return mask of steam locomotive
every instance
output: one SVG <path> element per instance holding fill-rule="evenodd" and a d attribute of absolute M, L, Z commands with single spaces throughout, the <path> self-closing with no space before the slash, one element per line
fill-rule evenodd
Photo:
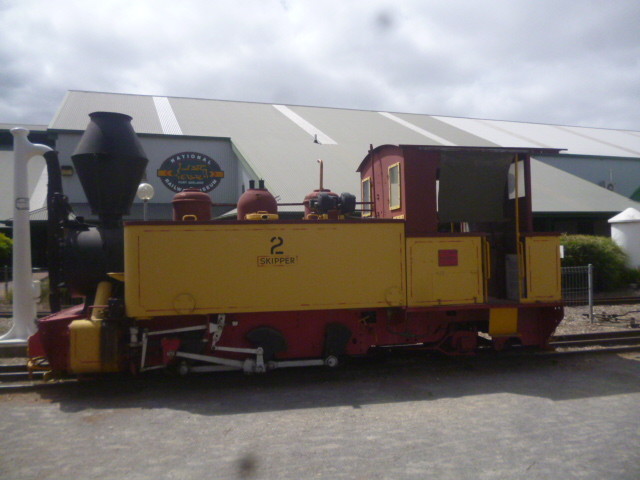
<path fill-rule="evenodd" d="M 277 202 L 261 182 L 252 182 L 237 202 L 237 219 L 211 219 L 211 199 L 205 192 L 185 190 L 175 196 L 173 221 L 122 221 L 130 208 L 148 162 L 127 115 L 96 111 L 71 158 L 98 224 L 93 226 L 73 215 L 61 187 L 56 152 L 45 154 L 50 176 L 49 204 L 51 301 L 53 314 L 37 321 L 37 333 L 28 339 L 31 359 L 46 359 L 51 370 L 59 375 L 128 371 L 135 373 L 170 368 L 182 373 L 227 370 L 258 372 L 287 367 L 337 365 L 344 357 L 367 355 L 377 348 L 409 347 L 458 355 L 472 354 L 481 348 L 502 349 L 514 345 L 544 348 L 563 315 L 560 291 L 559 236 L 532 232 L 530 155 L 558 152 L 550 149 L 384 145 L 370 149 L 357 170 L 361 177 L 361 203 L 351 194 L 338 195 L 321 186 L 303 199 L 304 217 L 296 220 L 280 218 Z M 60 310 L 59 286 L 84 299 L 82 304 Z"/>

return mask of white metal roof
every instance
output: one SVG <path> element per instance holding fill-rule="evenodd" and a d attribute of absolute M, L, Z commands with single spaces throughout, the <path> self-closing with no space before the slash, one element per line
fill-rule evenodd
<path fill-rule="evenodd" d="M 230 138 L 236 152 L 256 176 L 266 179 L 268 188 L 283 202 L 300 202 L 308 192 L 317 187 L 317 158 L 323 158 L 325 165 L 325 185 L 338 193 L 348 191 L 359 194 L 359 179 L 355 171 L 371 145 L 392 144 L 566 148 L 566 154 L 640 158 L 640 132 L 436 116 L 317 107 L 185 98 L 69 91 L 49 127 L 55 130 L 85 130 L 90 112 L 103 110 L 120 112 L 133 116 L 133 128 L 140 134 L 175 135 Z M 533 162 L 534 211 L 557 212 L 575 211 L 610 212 L 620 211 L 637 203 L 572 175 L 539 162 Z"/>
<path fill-rule="evenodd" d="M 533 197 L 532 201 L 532 208 L 535 213 L 566 213 L 619 212 L 633 206 L 640 209 L 640 204 L 624 196 L 597 185 L 557 168 L 532 158 L 531 164 Z"/>
<path fill-rule="evenodd" d="M 616 157 L 640 157 L 640 136 L 639 132 L 553 125 L 459 118 L 447 117 L 435 117 L 449 125 L 454 126 L 480 137 L 497 145 L 504 146 L 516 145 L 526 147 L 561 148 L 566 149 L 565 154 Z"/>

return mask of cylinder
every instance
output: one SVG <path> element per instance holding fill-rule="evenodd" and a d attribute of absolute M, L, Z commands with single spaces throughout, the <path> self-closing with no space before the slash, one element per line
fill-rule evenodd
<path fill-rule="evenodd" d="M 200 221 L 206 221 L 211 220 L 211 213 L 212 203 L 208 194 L 196 188 L 188 188 L 175 195 L 172 201 L 173 207 L 173 221 L 180 221 L 193 220 Z"/>
<path fill-rule="evenodd" d="M 94 294 L 99 283 L 108 279 L 107 272 L 124 272 L 124 262 L 123 257 L 124 247 L 123 232 L 121 228 L 92 227 L 92 226 L 81 229 L 72 229 L 68 232 L 62 254 L 63 259 L 62 270 L 65 283 L 74 297 L 90 296 Z"/>
<path fill-rule="evenodd" d="M 245 220 L 247 215 L 259 212 L 267 214 L 277 215 L 278 211 L 277 202 L 273 196 L 265 187 L 264 180 L 260 180 L 258 188 L 255 188 L 255 181 L 249 180 L 249 189 L 242 194 L 238 201 L 237 208 L 237 216 L 238 220 Z"/>
<path fill-rule="evenodd" d="M 339 199 L 338 195 L 328 189 L 317 189 L 312 192 L 306 195 L 303 201 L 304 209 L 304 218 L 313 218 L 308 215 L 318 215 L 330 213 L 326 211 L 321 211 L 318 207 L 318 200 L 321 194 L 327 196 L 335 201 L 336 205 Z M 338 213 L 336 206 L 336 210 L 331 212 L 333 217 Z"/>

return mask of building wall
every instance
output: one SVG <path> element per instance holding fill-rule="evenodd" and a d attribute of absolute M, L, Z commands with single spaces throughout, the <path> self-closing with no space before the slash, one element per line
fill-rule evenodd
<path fill-rule="evenodd" d="M 629 198 L 640 186 L 640 158 L 603 157 L 568 155 L 558 155 L 556 156 L 535 156 L 538 160 L 594 183 L 614 191 Z"/>
<path fill-rule="evenodd" d="M 610 225 L 608 219 L 615 215 L 613 213 L 606 215 L 573 215 L 569 214 L 547 215 L 544 214 L 534 215 L 534 230 L 540 232 L 556 232 L 574 235 L 575 234 L 605 236 L 610 236 Z"/>
<path fill-rule="evenodd" d="M 214 203 L 236 203 L 242 191 L 242 184 L 252 177 L 244 171 L 232 150 L 230 139 L 210 139 L 183 137 L 151 136 L 140 135 L 140 140 L 149 161 L 146 173 L 146 181 L 155 188 L 155 196 L 149 203 L 149 218 L 158 219 L 171 219 L 171 201 L 176 193 L 163 183 L 158 174 L 163 162 L 174 155 L 183 152 L 195 152 L 203 154 L 213 159 L 224 173 L 218 185 L 208 193 Z M 71 176 L 63 178 L 63 189 L 78 215 L 89 215 L 86 199 L 76 172 Z M 60 153 L 60 166 L 73 166 L 71 157 L 81 137 L 81 133 L 59 133 L 56 148 Z M 136 198 L 130 217 L 140 218 L 142 211 L 142 201 Z M 231 209 L 232 207 L 215 209 L 214 216 Z"/>

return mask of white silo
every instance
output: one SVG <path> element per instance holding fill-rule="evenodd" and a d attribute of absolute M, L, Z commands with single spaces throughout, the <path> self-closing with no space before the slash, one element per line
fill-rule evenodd
<path fill-rule="evenodd" d="M 634 268 L 640 268 L 640 211 L 630 207 L 607 221 L 611 224 L 611 238 L 626 252 L 629 257 L 630 266 Z"/>

